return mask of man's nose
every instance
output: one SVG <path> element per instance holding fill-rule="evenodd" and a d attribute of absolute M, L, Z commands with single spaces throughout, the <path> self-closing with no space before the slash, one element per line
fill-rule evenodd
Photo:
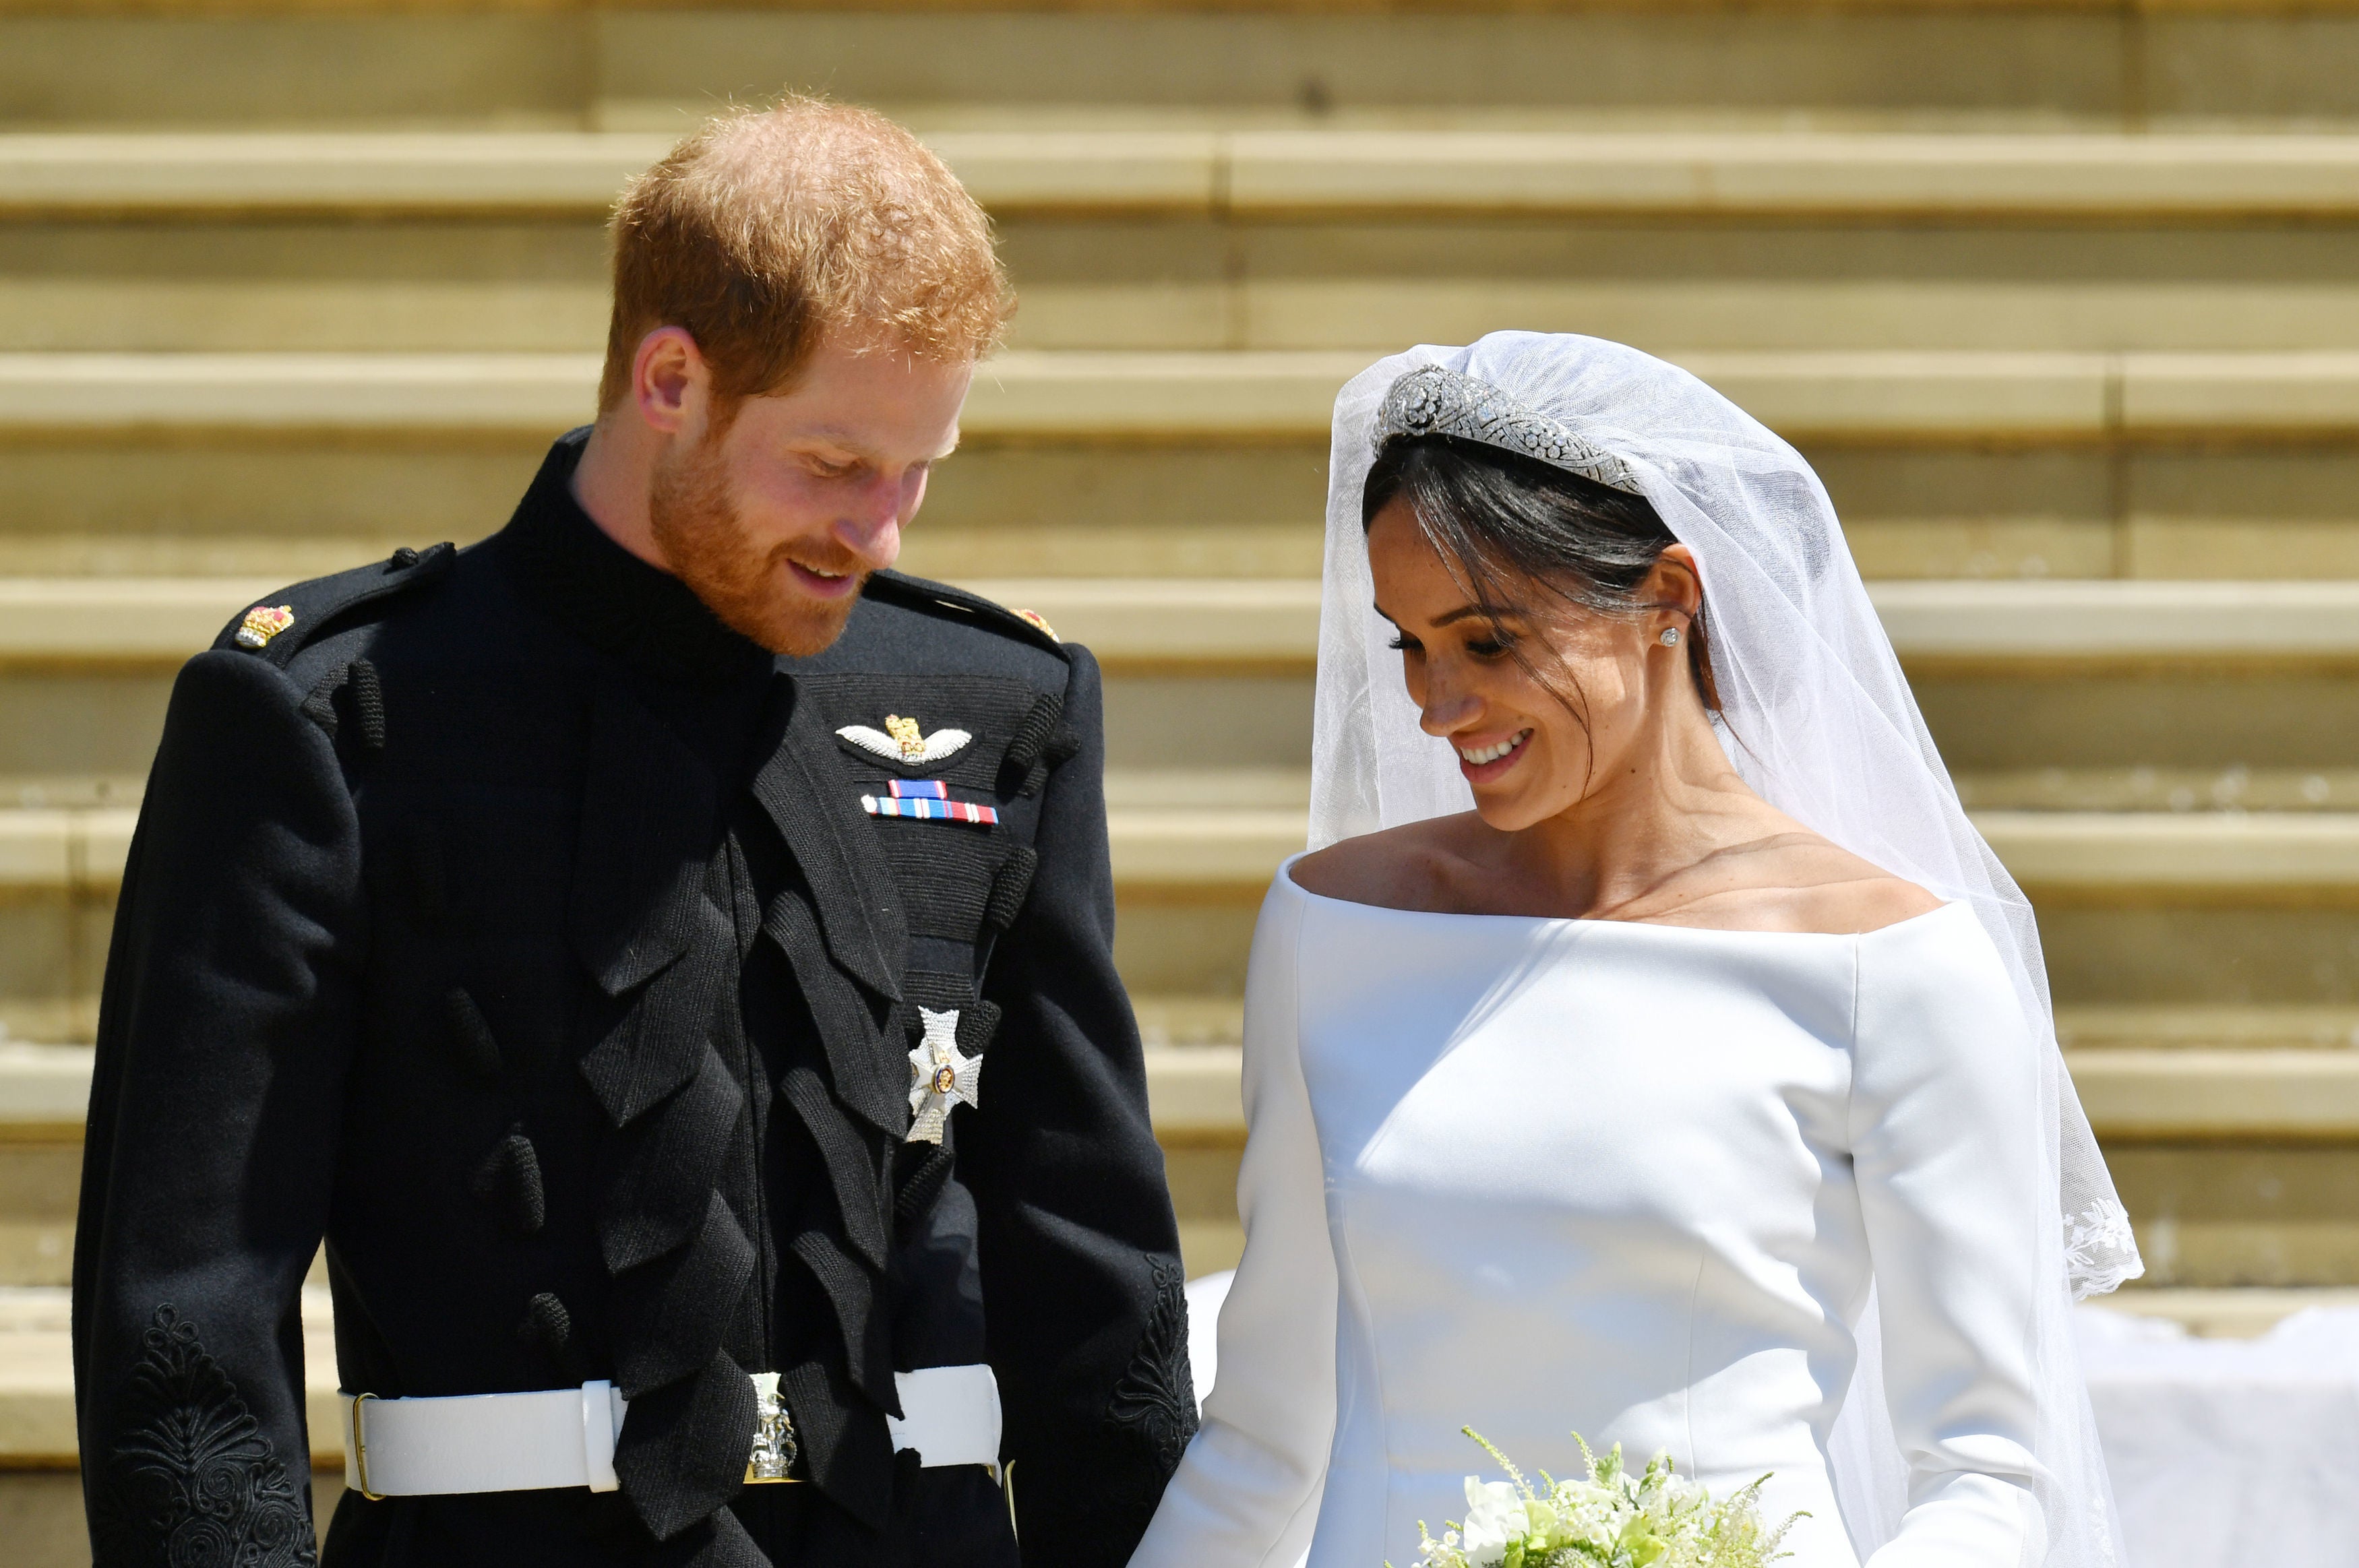
<path fill-rule="evenodd" d="M 889 568 L 897 557 L 900 537 L 902 487 L 898 482 L 880 479 L 864 486 L 853 506 L 839 520 L 835 531 L 838 540 L 860 558 L 870 570 Z"/>

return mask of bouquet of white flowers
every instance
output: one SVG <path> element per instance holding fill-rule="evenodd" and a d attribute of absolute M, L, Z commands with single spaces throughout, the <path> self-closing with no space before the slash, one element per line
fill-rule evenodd
<path fill-rule="evenodd" d="M 1471 1428 L 1462 1429 L 1500 1463 L 1511 1482 L 1485 1482 L 1472 1475 L 1464 1479 L 1469 1511 L 1464 1522 L 1451 1521 L 1439 1541 L 1419 1522 L 1422 1550 L 1418 1568 L 1757 1568 L 1785 1554 L 1777 1549 L 1799 1512 L 1773 1529 L 1765 1527 L 1758 1513 L 1758 1495 L 1767 1475 L 1716 1504 L 1702 1486 L 1678 1478 L 1668 1454 L 1658 1454 L 1637 1476 L 1625 1470 L 1619 1444 L 1601 1458 L 1575 1433 L 1589 1473 L 1585 1479 L 1555 1480 L 1543 1471 L 1537 1489 L 1506 1456 Z"/>

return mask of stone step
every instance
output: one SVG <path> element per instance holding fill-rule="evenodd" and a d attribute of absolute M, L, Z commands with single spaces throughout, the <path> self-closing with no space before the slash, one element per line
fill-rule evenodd
<path fill-rule="evenodd" d="M 2248 1049 L 2284 1051 L 2305 1049 L 2338 1051 L 2359 1046 L 2359 1006 L 2208 1006 L 2182 1004 L 2175 1006 L 2059 1006 L 2056 1015 L 2059 1038 L 2066 1050 L 2089 1055 L 2125 1047 L 2146 1050 L 2191 1048 L 2222 1054 Z"/>
<path fill-rule="evenodd" d="M 2119 353 L 1864 351 L 1669 354 L 1783 435 L 1817 439 L 1959 442 L 2008 438 L 2060 441 L 2180 437 L 2346 438 L 2359 430 L 2359 351 Z M 429 433 L 511 437 L 549 436 L 592 414 L 598 358 L 571 354 L 0 353 L 0 438 L 82 437 L 128 432 L 321 432 L 393 438 Z M 1120 352 L 1020 351 L 999 355 L 978 379 L 962 419 L 966 433 L 982 440 L 1083 437 L 1102 440 L 1310 438 L 1328 430 L 1335 391 L 1369 362 L 1363 351 Z"/>
<path fill-rule="evenodd" d="M 2327 1298 L 2290 1292 L 2280 1302 L 2208 1293 L 2176 1307 L 2169 1287 L 2359 1285 L 2359 1056 L 2342 1049 L 2279 1050 L 2139 1049 L 2073 1052 L 2067 1057 L 2084 1107 L 2097 1130 L 2147 1260 L 2149 1286 L 2122 1304 L 2181 1318 L 2201 1333 L 2253 1335 L 2276 1320 L 2271 1312 Z M 1191 1272 L 1232 1265 L 1243 1244 L 1232 1205 L 1243 1126 L 1236 1047 L 1198 1044 L 1150 1050 L 1150 1089 Z"/>
<path fill-rule="evenodd" d="M 2359 904 L 2337 891 L 2165 887 L 2034 892 L 2049 982 L 2069 1018 L 2092 1008 L 2128 1011 L 2190 1008 L 2216 1017 L 2221 1010 L 2286 1007 L 2330 1012 L 2359 1001 L 2351 957 L 2359 947 Z M 1135 994 L 1241 995 L 1261 883 L 1130 886 L 1120 895 L 1115 960 Z M 27 1033 L 44 1016 L 67 1016 L 63 1002 L 47 1003 L 63 964 L 27 972 L 5 1002 Z M 1219 1038 L 1219 1020 L 1198 1013 L 1161 1022 L 1162 1038 L 1190 1042 Z M 2179 1041 L 2223 1048 L 2316 1047 L 2314 1037 L 2298 1035 L 2271 1041 Z M 58 938 L 27 929 L 22 942 L 54 951 Z M 95 957 L 76 971 L 88 992 L 97 986 Z M 85 947 L 103 957 L 103 925 Z M 2158 1034 L 2140 1041 L 2171 1043 L 2177 1036 Z"/>
<path fill-rule="evenodd" d="M 2348 951 L 2359 938 L 2359 814 L 2330 810 L 2298 813 L 2049 812 L 1977 811 L 1973 818 L 2037 904 L 2056 994 L 2069 1001 L 2114 1004 L 2275 1001 L 2339 1006 L 2354 998 Z M 1109 816 L 1122 914 L 1117 956 L 1129 983 L 1145 989 L 1230 989 L 1239 982 L 1254 910 L 1271 873 L 1305 839 L 1302 806 L 1143 808 L 1116 803 Z M 0 1016 L 22 1034 L 86 1031 L 104 957 L 113 900 L 135 815 L 129 807 L 1 809 Z"/>
<path fill-rule="evenodd" d="M 966 124 L 1049 106 L 1088 117 L 1180 121 L 1215 111 L 1306 124 L 1374 117 L 1406 124 L 1474 104 L 1505 120 L 1565 115 L 1565 61 L 1582 62 L 1580 104 L 1594 118 L 1746 122 L 2162 125 L 2256 116 L 2305 122 L 2351 118 L 2359 48 L 2343 2 L 2191 8 L 2165 5 L 1769 5 L 1711 9 L 1581 5 L 1397 12 L 1366 5 L 1066 6 L 1015 12 L 891 6 L 870 11 L 738 8 L 309 4 L 232 10 L 188 0 L 130 10 L 71 11 L 16 0 L 0 18 L 0 120 L 20 126 L 656 127 L 791 86 Z"/>
<path fill-rule="evenodd" d="M 2359 137 L 2345 134 L 2017 134 L 1453 128 L 1445 124 L 1417 129 L 1135 129 L 1121 127 L 932 131 L 927 137 L 979 200 L 997 213 L 1222 215 L 1512 214 L 1862 218 L 2344 218 L 2359 216 Z M 384 217 L 603 217 L 622 185 L 669 150 L 669 136 L 639 133 L 168 133 L 0 135 L 0 218 Z"/>
<path fill-rule="evenodd" d="M 2142 1234 L 2162 1222 L 2159 1238 L 2180 1280 L 2251 1276 L 2256 1250 L 2278 1253 L 2277 1275 L 2342 1284 L 2359 1278 L 2359 1227 L 2316 1213 L 2322 1161 L 2330 1191 L 2346 1185 L 2359 1136 L 2359 1059 L 2347 1050 L 2147 1049 L 2072 1052 L 2069 1058 L 2083 1104 L 2116 1166 Z M 1233 1205 L 1237 1157 L 1244 1135 L 1237 1046 L 1150 1044 L 1147 1056 L 1151 1103 L 1192 1274 L 1234 1264 L 1240 1238 Z M 71 1233 L 75 1189 L 70 1182 L 30 1183 L 31 1153 L 64 1174 L 79 1168 L 77 1130 L 57 1122 L 67 1085 L 87 1093 L 88 1048 L 16 1046 L 0 1051 L 0 1188 L 9 1210 L 0 1221 L 0 1278 L 20 1284 L 62 1284 L 67 1258 L 53 1243 Z M 25 1430 L 55 1413 L 38 1405 L 0 1415 L 0 1467 L 58 1456 Z M 1150 1030 L 1175 1010 L 1234 1016 L 1234 1000 L 1146 998 L 1140 1011 Z M 0 1291 L 0 1334 L 43 1329 L 26 1295 Z M 2180 1190 L 2198 1185 L 2212 1213 L 2181 1217 Z M 0 1347 L 0 1390 L 23 1359 Z M 2226 1248 L 2204 1238 L 2205 1226 L 2234 1232 Z M 313 1368 L 333 1366 L 314 1348 Z M 32 1340 L 0 1341 L 19 1351 Z"/>
<path fill-rule="evenodd" d="M 2062 666 L 2359 665 L 2359 582 L 2227 582 L 2065 580 L 1876 582 L 1868 592 L 1898 654 L 1914 670 Z M 968 579 L 967 586 L 1001 602 L 1033 609 L 1110 666 L 1308 665 L 1316 658 L 1320 584 L 1309 579 Z M 271 579 L 63 577 L 0 579 L 0 665 L 173 665 L 209 644 L 230 616 L 284 582 Z"/>
<path fill-rule="evenodd" d="M 2331 1042 L 2318 1037 L 2321 1009 L 2246 1008 L 2169 1010 L 2060 1009 L 2059 1025 L 2077 1087 L 2095 1129 L 2109 1140 L 2192 1137 L 2359 1138 L 2359 1010 L 2333 1009 L 2340 1033 Z M 1157 1136 L 1167 1142 L 1241 1140 L 1244 1125 L 1238 1082 L 1242 1003 L 1234 998 L 1142 996 L 1135 1003 L 1147 1047 L 1148 1079 Z M 0 1040 L 0 1144 L 79 1143 L 90 1090 L 91 1048 Z M 2093 1033 L 2112 1029 L 2104 1044 L 2087 1044 Z M 2308 1046 L 2286 1046 L 2288 1037 L 2312 1041 Z M 2225 1033 L 2240 1044 L 2211 1044 Z"/>
<path fill-rule="evenodd" d="M 1990 810 L 1973 813 L 1974 823 L 2027 891 L 2103 902 L 2182 898 L 2201 894 L 2263 899 L 2359 898 L 2359 812 L 2200 813 Z M 1108 815 L 1116 881 L 1125 891 L 1257 889 L 1266 884 L 1280 860 L 1304 848 L 1307 816 L 1303 807 L 1114 806 Z M 0 809 L 0 890 L 104 895 L 118 886 L 137 813 L 130 807 Z"/>
<path fill-rule="evenodd" d="M 2200 1338 L 2251 1338 L 2262 1335 L 2295 1312 L 2313 1308 L 2347 1309 L 2359 1304 L 2359 1291 L 2348 1287 L 2293 1288 L 2254 1286 L 2230 1288 L 2172 1287 L 2152 1288 L 2135 1284 L 2104 1299 L 2104 1307 L 2178 1322 Z"/>
<path fill-rule="evenodd" d="M 37 1044 L 0 1037 L 0 1143 L 77 1143 L 81 1141 L 91 1091 L 92 1052 L 87 1046 Z"/>
<path fill-rule="evenodd" d="M 2086 768 L 2045 767 L 1953 773 L 1962 800 L 1972 808 L 2043 811 L 2159 811 L 2232 810 L 2277 812 L 2345 811 L 2359 807 L 2359 770 L 2342 766 L 2255 768 L 2234 764 L 2223 767 L 2120 766 Z"/>
<path fill-rule="evenodd" d="M 2082 581 L 1880 581 L 1868 584 L 1868 593 L 1897 651 L 1910 668 L 1952 672 L 2011 666 L 2086 670 L 2146 665 L 2346 665 L 2359 661 L 2359 582 Z M 1035 608 L 1070 636 L 1114 664 L 1312 661 L 1317 652 L 1319 583 L 1307 580 L 993 579 L 973 584 L 990 597 Z M 103 584 L 60 586 L 58 592 L 103 594 Z"/>
<path fill-rule="evenodd" d="M 997 232 L 1023 305 L 1012 330 L 1019 351 L 1363 351 L 1467 340 L 1499 326 L 1591 333 L 1668 353 L 1808 351 L 2197 352 L 2359 350 L 2359 287 L 2352 282 L 2353 215 L 1948 213 L 1541 211 L 1461 213 L 1321 207 L 1166 212 L 1118 205 L 1003 208 Z M 14 352 L 594 352 L 606 330 L 607 250 L 602 220 L 592 212 L 374 211 L 0 212 L 0 351 Z"/>
<path fill-rule="evenodd" d="M 2230 768 L 2213 775 L 2204 812 L 2180 811 L 2149 796 L 2135 810 L 1976 809 L 1973 818 L 2035 903 L 2054 994 L 2072 1009 L 2212 1008 L 2299 1004 L 2318 1010 L 2299 1031 L 2282 1036 L 2156 1036 L 2180 1044 L 2286 1048 L 2348 1039 L 2355 1019 L 2333 1020 L 2359 997 L 2348 956 L 2359 948 L 2359 816 L 2327 800 L 2297 813 L 2237 809 L 2256 774 Z M 1303 841 L 1301 794 L 1284 806 L 1266 797 L 1223 810 L 1202 804 L 1166 806 L 1136 797 L 1125 769 L 1110 776 L 1109 795 L 1122 907 L 1116 956 L 1127 982 L 1139 992 L 1235 993 L 1241 987 L 1253 916 L 1268 873 Z M 1197 1016 L 1157 1026 L 1174 1041 L 1219 1038 L 1219 1022 Z M 2319 773 L 2260 774 L 2260 784 L 2278 795 L 2332 781 Z M 2136 1024 L 2105 1030 L 2082 1014 L 2093 1043 L 2150 1044 Z M 2299 721 L 2290 697 L 2270 697 L 2273 731 Z M 2087 697 L 2083 722 L 2104 722 L 2107 695 L 2101 687 Z M 1995 688 L 1994 723 L 2005 720 L 2006 691 L 2038 691 L 2033 686 Z M 2256 700 L 2227 684 L 2221 700 Z"/>
<path fill-rule="evenodd" d="M 1526 226 L 1506 235 L 1393 225 L 1292 226 L 1281 235 L 1201 224 L 1147 254 L 1155 222 L 1003 228 L 1022 305 L 1012 330 L 1016 351 L 1354 352 L 1364 362 L 1408 342 L 1464 343 L 1497 329 L 1579 332 L 1683 358 L 1796 353 L 2242 353 L 2359 351 L 2359 287 L 2349 279 L 2349 232 L 2202 232 L 2203 256 L 2157 276 L 2125 276 L 2180 251 L 2187 231 L 2150 228 L 2080 239 L 2048 232 L 1944 231 L 1890 245 L 1836 226 L 1775 238 L 1733 224 L 1599 231 L 1574 223 Z M 589 225 L 534 238 L 550 254 L 516 257 L 520 224 L 472 232 L 359 224 L 293 233 L 245 226 L 0 227 L 0 353 L 575 353 L 597 349 L 608 322 L 601 235 Z M 1441 232 L 1460 247 L 1451 258 L 1427 255 Z M 1224 276 L 1216 253 L 1226 246 L 1240 255 Z"/>
<path fill-rule="evenodd" d="M 78 1455 L 74 1409 L 68 1292 L 60 1287 L 0 1287 L 0 1469 L 73 1468 Z M 337 1386 L 332 1307 L 325 1288 L 313 1286 L 303 1290 L 302 1314 L 307 1385 L 307 1414 L 315 1467 L 342 1470 L 342 1420 L 335 1402 Z"/>
<path fill-rule="evenodd" d="M 1802 444 L 1839 507 L 1854 555 L 1870 579 L 2146 579 L 2204 580 L 2359 578 L 2359 442 L 2236 442 L 2196 434 L 2184 438 L 1980 444 L 1810 439 Z M 248 577 L 282 583 L 383 558 L 397 546 L 479 538 L 505 520 L 544 451 L 548 427 L 513 434 L 246 430 L 33 431 L 0 443 L 0 576 Z M 1285 437 L 971 438 L 937 473 L 920 522 L 905 535 L 906 564 L 919 574 L 960 581 L 1029 573 L 1064 578 L 1314 578 L 1320 573 L 1327 440 L 1324 431 Z"/>
<path fill-rule="evenodd" d="M 0 1285 L 64 1285 L 70 1281 L 75 1212 L 79 1198 L 83 1124 L 89 1100 L 92 1054 L 87 1047 L 29 1044 L 0 1036 Z M 0 1424 L 0 1469 L 8 1463 L 6 1427 Z"/>
<path fill-rule="evenodd" d="M 1973 813 L 1975 825 L 2027 892 L 2101 903 L 2175 900 L 2199 895 L 2268 901 L 2323 897 L 2342 902 L 2359 894 L 2359 813 L 2205 814 L 1986 811 Z M 1117 881 L 1131 889 L 1261 887 L 1285 856 L 1300 851 L 1306 832 L 1301 810 L 1116 810 L 1109 816 Z"/>

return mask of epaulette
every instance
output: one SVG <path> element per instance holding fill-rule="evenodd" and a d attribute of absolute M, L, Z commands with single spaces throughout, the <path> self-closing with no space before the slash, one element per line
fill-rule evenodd
<path fill-rule="evenodd" d="M 886 569 L 871 575 L 864 594 L 921 608 L 945 606 L 975 617 L 1005 633 L 1069 659 L 1070 655 L 1047 621 L 1033 611 L 1010 608 L 964 589 Z"/>
<path fill-rule="evenodd" d="M 400 549 L 386 561 L 299 583 L 268 596 L 231 622 L 212 643 L 213 650 L 244 652 L 284 668 L 309 642 L 348 619 L 358 609 L 422 588 L 440 578 L 456 560 L 456 547 L 446 541 L 424 550 Z"/>

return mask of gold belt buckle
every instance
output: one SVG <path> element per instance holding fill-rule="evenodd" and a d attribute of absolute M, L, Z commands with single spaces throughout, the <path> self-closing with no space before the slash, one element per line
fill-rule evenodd
<path fill-rule="evenodd" d="M 777 1373 L 766 1372 L 750 1375 L 757 1395 L 758 1415 L 744 1484 L 799 1484 L 802 1478 L 788 1474 L 799 1458 L 799 1444 L 790 1415 L 779 1395 Z"/>
<path fill-rule="evenodd" d="M 352 1416 L 356 1476 L 356 1488 L 365 1499 L 372 1501 L 384 1500 L 383 1496 L 370 1489 L 364 1421 L 364 1408 L 366 1403 L 376 1398 L 373 1393 L 362 1392 L 353 1398 Z"/>

